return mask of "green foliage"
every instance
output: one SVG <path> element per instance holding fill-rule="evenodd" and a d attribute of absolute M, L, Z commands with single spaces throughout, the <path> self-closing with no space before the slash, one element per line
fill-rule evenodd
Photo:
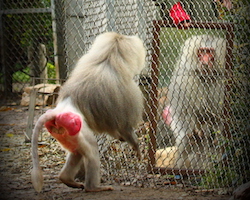
<path fill-rule="evenodd" d="M 55 67 L 53 64 L 49 63 L 47 63 L 48 78 L 55 79 L 56 78 L 56 74 Z"/>
<path fill-rule="evenodd" d="M 15 72 L 13 75 L 13 82 L 26 83 L 31 81 L 30 74 L 29 76 L 30 72 L 30 68 L 28 67 L 27 66 L 24 70 L 20 70 Z M 52 64 L 51 63 L 47 63 L 47 67 L 48 79 L 55 79 L 56 77 L 56 73 L 55 66 Z M 51 83 L 55 83 L 55 80 L 50 80 L 47 82 Z"/>
<path fill-rule="evenodd" d="M 219 166 L 215 166 L 214 169 L 208 171 L 207 173 L 202 179 L 201 185 L 206 188 L 226 188 L 229 186 L 227 185 L 232 185 L 233 182 L 237 179 L 237 175 L 235 171 L 231 168 L 224 165 L 217 165 Z"/>
<path fill-rule="evenodd" d="M 237 178 L 243 182 L 249 181 L 250 173 L 249 159 L 248 157 L 250 154 L 250 128 L 249 126 L 250 112 L 250 55 L 249 51 L 250 45 L 250 20 L 249 13 L 250 5 L 249 1 L 245 0 L 236 0 L 234 4 L 234 8 L 232 12 L 224 17 L 233 22 L 235 26 L 235 43 L 233 52 L 234 56 L 234 61 L 233 59 L 234 66 L 233 71 L 234 77 L 233 82 L 231 86 L 231 110 L 234 117 L 231 121 L 232 126 L 231 127 L 232 142 L 228 149 L 232 156 L 231 160 L 234 162 L 234 166 L 230 168 L 234 168 L 237 173 Z M 241 183 L 240 181 L 237 182 Z"/>
<path fill-rule="evenodd" d="M 56 73 L 55 66 L 53 64 L 49 63 L 47 63 L 47 67 L 48 77 L 50 79 L 55 79 L 56 77 Z M 54 84 L 57 82 L 54 80 L 49 80 L 48 83 Z"/>
<path fill-rule="evenodd" d="M 40 43 L 45 44 L 47 51 L 47 55 L 53 55 L 53 48 L 52 25 L 51 13 L 27 13 L 25 14 L 13 14 L 3 15 L 3 22 L 4 32 L 6 33 L 5 44 L 6 64 L 7 62 L 9 66 L 9 73 L 15 74 L 14 79 L 20 81 L 29 80 L 26 75 L 22 74 L 22 71 L 27 70 L 28 62 L 29 62 L 28 57 L 29 48 L 35 47 Z M 36 8 L 49 8 L 51 4 L 51 0 L 20 0 L 18 1 L 10 1 L 3 4 L 5 9 L 13 9 Z M 49 62 L 53 63 L 53 57 L 49 56 Z"/>
<path fill-rule="evenodd" d="M 43 7 L 45 8 L 50 7 L 51 3 L 51 0 L 14 0 L 16 1 L 4 0 L 7 2 L 2 5 L 4 5 L 4 9 L 8 9 L 13 8 L 11 9 L 27 8 L 31 8 L 29 7 L 36 8 L 43 8 Z"/>
<path fill-rule="evenodd" d="M 234 43 L 233 56 L 232 77 L 229 78 L 227 85 L 230 90 L 226 92 L 230 99 L 230 118 L 226 119 L 230 128 L 229 132 L 232 137 L 224 140 L 227 143 L 224 155 L 223 155 L 225 161 L 217 165 L 204 176 L 202 184 L 206 187 L 220 187 L 237 186 L 250 180 L 250 166 L 249 162 L 250 148 L 250 128 L 249 124 L 250 114 L 250 58 L 249 50 L 250 44 L 250 26 L 249 28 L 250 20 L 249 14 L 250 4 L 248 0 L 235 0 L 233 9 L 230 12 L 225 9 L 221 10 L 221 17 L 234 24 Z"/>
<path fill-rule="evenodd" d="M 25 83 L 30 81 L 30 76 L 28 75 L 30 71 L 30 68 L 28 67 L 26 68 L 22 71 L 19 71 L 21 70 L 15 72 L 12 77 L 14 83 L 15 82 Z"/>

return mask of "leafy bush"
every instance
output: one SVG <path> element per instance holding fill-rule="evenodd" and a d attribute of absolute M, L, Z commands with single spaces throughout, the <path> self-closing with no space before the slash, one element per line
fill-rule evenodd
<path fill-rule="evenodd" d="M 14 73 L 12 77 L 14 83 L 15 82 L 26 83 L 30 81 L 30 77 L 29 75 L 30 69 L 31 68 L 27 67 L 22 71 L 17 71 Z"/>
<path fill-rule="evenodd" d="M 31 81 L 30 74 L 30 67 L 26 67 L 24 70 L 20 70 L 15 72 L 13 75 L 13 82 L 26 83 Z M 56 73 L 55 66 L 52 64 L 48 62 L 47 65 L 48 80 L 49 79 L 55 79 L 56 77 Z M 55 81 L 54 80 L 50 80 L 47 82 L 51 83 L 55 83 Z"/>

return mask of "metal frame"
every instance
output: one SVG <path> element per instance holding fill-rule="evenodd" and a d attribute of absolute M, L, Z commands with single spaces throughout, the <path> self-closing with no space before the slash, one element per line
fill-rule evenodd
<path fill-rule="evenodd" d="M 149 100 L 151 111 L 149 117 L 151 124 L 149 128 L 150 141 L 149 145 L 148 156 L 149 156 L 148 171 L 149 173 L 172 174 L 178 174 L 185 175 L 190 174 L 194 175 L 197 174 L 201 174 L 205 172 L 205 170 L 194 169 L 181 169 L 167 168 L 155 167 L 156 161 L 155 157 L 156 149 L 156 140 L 157 118 L 158 96 L 158 92 L 157 87 L 158 85 L 159 67 L 160 41 L 159 37 L 161 28 L 177 28 L 175 24 L 162 20 L 153 20 L 153 34 L 152 51 L 151 74 L 151 85 L 150 96 Z M 228 99 L 229 99 L 228 91 L 230 91 L 230 83 L 229 81 L 232 76 L 232 61 L 233 55 L 232 51 L 233 47 L 234 29 L 234 25 L 230 23 L 210 23 L 196 22 L 192 22 L 189 29 L 193 28 L 198 29 L 217 29 L 226 31 L 226 41 L 227 39 L 226 48 L 226 64 L 225 66 L 226 72 L 225 76 L 229 78 L 225 88 L 225 101 L 224 114 L 226 120 L 230 116 L 230 108 Z M 224 125 L 225 127 L 225 131 L 224 135 L 229 138 L 230 136 L 229 125 L 225 119 Z"/>

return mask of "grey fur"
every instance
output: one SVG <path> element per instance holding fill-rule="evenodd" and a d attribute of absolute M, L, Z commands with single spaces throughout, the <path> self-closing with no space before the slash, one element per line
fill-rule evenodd
<path fill-rule="evenodd" d="M 100 186 L 100 160 L 97 142 L 94 133 L 108 133 L 112 136 L 129 142 L 137 153 L 137 156 L 140 158 L 139 144 L 133 130 L 141 120 L 143 107 L 143 100 L 141 92 L 137 84 L 133 81 L 133 77 L 143 69 L 144 65 L 146 53 L 142 42 L 138 37 L 121 35 L 116 33 L 104 33 L 97 37 L 89 52 L 81 58 L 72 72 L 69 78 L 62 87 L 59 96 L 56 108 L 42 115 L 37 122 L 33 132 L 32 141 L 32 153 L 33 167 L 31 175 L 33 185 L 36 191 L 41 192 L 43 185 L 43 179 L 42 170 L 39 164 L 39 158 L 37 149 L 38 138 L 39 132 L 45 122 L 55 119 L 58 114 L 68 112 L 77 114 L 82 119 L 82 126 L 80 131 L 73 138 L 76 143 L 74 152 L 68 152 L 67 160 L 59 175 L 59 179 L 68 186 L 76 188 L 85 188 L 85 191 L 97 191 L 112 190 L 113 188 L 109 186 Z M 86 171 L 82 172 L 85 176 L 85 185 L 74 181 L 79 171 L 84 169 Z"/>
<path fill-rule="evenodd" d="M 115 33 L 105 33 L 97 38 L 89 52 L 79 60 L 71 75 L 62 88 L 60 94 L 60 100 L 70 97 L 74 105 L 78 107 L 83 114 L 90 128 L 99 133 L 107 132 L 115 137 L 120 137 L 118 134 L 127 130 L 131 131 L 134 126 L 135 128 L 141 119 L 143 106 L 143 101 L 141 92 L 139 88 L 133 80 L 134 75 L 140 72 L 144 65 L 145 55 L 145 50 L 141 41 L 136 36 L 126 36 Z"/>
<path fill-rule="evenodd" d="M 178 149 L 176 158 L 177 162 L 177 167 L 182 168 L 202 168 L 207 167 L 207 155 L 209 151 L 215 150 L 215 144 L 211 140 L 215 141 L 219 138 L 222 130 L 222 116 L 224 100 L 224 79 L 225 63 L 226 43 L 224 39 L 208 35 L 200 35 L 198 36 L 193 36 L 186 40 L 182 49 L 180 57 L 177 63 L 170 82 L 168 94 L 168 99 L 170 103 L 170 112 L 172 117 L 171 128 L 176 139 L 176 146 Z M 212 69 L 208 69 L 207 74 L 203 74 L 199 71 L 206 69 L 205 66 L 201 67 L 197 57 L 197 50 L 204 47 L 213 48 L 215 51 L 215 62 Z M 219 155 L 219 150 L 216 150 L 216 155 Z"/>

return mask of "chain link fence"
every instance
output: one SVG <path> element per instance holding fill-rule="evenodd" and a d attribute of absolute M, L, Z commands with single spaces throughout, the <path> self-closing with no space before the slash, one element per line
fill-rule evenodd
<path fill-rule="evenodd" d="M 50 2 L 48 1 L 1 1 L 1 18 L 0 22 L 1 38 L 1 79 L 1 92 L 4 98 L 12 98 L 16 99 L 16 94 L 23 92 L 24 87 L 31 83 L 31 77 L 39 77 L 48 78 L 48 76 L 54 76 L 53 67 L 54 60 L 53 57 L 53 45 L 52 28 Z"/>
<path fill-rule="evenodd" d="M 147 51 L 146 66 L 142 73 L 135 78 L 143 91 L 145 102 L 144 120 L 136 131 L 139 138 L 143 159 L 138 161 L 130 147 L 125 144 L 106 136 L 98 136 L 98 140 L 102 163 L 103 175 L 108 181 L 141 186 L 175 184 L 180 183 L 205 188 L 224 188 L 235 187 L 250 180 L 249 160 L 250 146 L 249 108 L 250 104 L 249 88 L 249 37 L 250 33 L 248 12 L 250 8 L 248 0 L 224 1 L 203 0 L 197 1 L 185 0 L 181 1 L 153 0 L 100 0 L 96 1 L 88 0 L 83 1 L 69 0 L 44 0 L 6 1 L 2 0 L 0 13 L 1 49 L 1 70 L 0 75 L 1 93 L 12 100 L 16 100 L 16 94 L 20 95 L 26 86 L 34 85 L 43 82 L 56 83 L 56 79 L 65 79 L 78 59 L 87 52 L 94 38 L 102 32 L 113 31 L 129 35 L 137 34 L 144 42 Z"/>

